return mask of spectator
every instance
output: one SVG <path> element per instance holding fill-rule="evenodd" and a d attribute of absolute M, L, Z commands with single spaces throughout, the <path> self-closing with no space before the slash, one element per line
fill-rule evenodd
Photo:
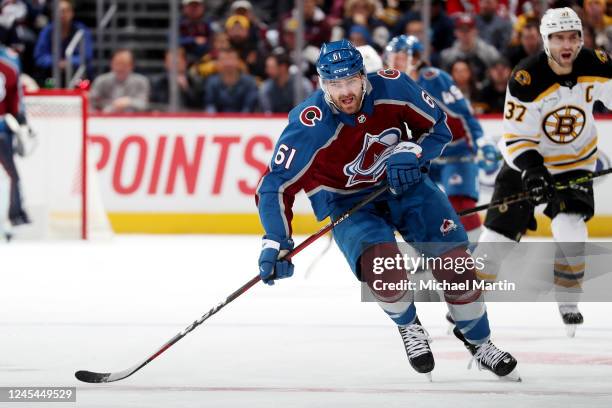
<path fill-rule="evenodd" d="M 255 43 L 265 42 L 267 27 L 258 17 L 253 11 L 253 7 L 250 1 L 246 0 L 239 0 L 232 3 L 230 9 L 230 15 L 228 18 L 235 15 L 240 15 L 246 17 L 249 21 L 249 40 Z"/>
<path fill-rule="evenodd" d="M 470 105 L 472 98 L 476 96 L 477 90 L 476 78 L 468 61 L 464 59 L 457 59 L 450 67 L 449 73 L 450 73 L 458 88 L 459 88 Z"/>
<path fill-rule="evenodd" d="M 240 57 L 246 64 L 250 74 L 261 77 L 265 74 L 264 62 L 266 53 L 264 44 L 255 39 L 249 34 L 251 25 L 250 20 L 245 16 L 238 14 L 233 14 L 226 21 L 225 28 L 231 47 L 237 51 Z"/>
<path fill-rule="evenodd" d="M 379 1 L 375 0 L 347 0 L 344 4 L 344 12 L 345 16 L 340 25 L 335 27 L 332 32 L 332 40 L 340 39 L 348 36 L 353 25 L 358 25 L 365 26 L 372 35 L 374 47 L 379 51 L 383 50 L 389 39 L 389 31 L 385 26 L 383 22 L 376 17 L 376 12 L 381 6 Z"/>
<path fill-rule="evenodd" d="M 260 107 L 263 112 L 268 113 L 284 113 L 288 112 L 294 107 L 296 75 L 290 73 L 290 61 L 287 54 L 277 52 L 269 56 L 266 60 L 266 72 L 268 79 L 261 86 L 259 95 Z M 313 91 L 312 85 L 308 80 L 304 78 L 302 87 L 303 91 L 302 99 Z"/>
<path fill-rule="evenodd" d="M 209 53 L 202 57 L 202 59 L 193 67 L 199 76 L 205 78 L 216 73 L 217 71 L 217 63 L 216 61 L 221 50 L 231 48 L 229 38 L 226 32 L 221 31 L 214 34 L 212 45 L 212 47 Z M 244 64 L 243 71 L 247 71 L 246 64 Z"/>
<path fill-rule="evenodd" d="M 367 45 L 372 45 L 372 37 L 367 27 L 360 25 L 353 25 L 350 30 L 349 35 L 349 39 L 354 46 L 357 47 Z"/>
<path fill-rule="evenodd" d="M 254 78 L 250 75 L 241 72 L 241 62 L 237 50 L 233 49 L 226 49 L 219 52 L 217 63 L 217 74 L 211 76 L 207 81 L 205 93 L 205 108 L 208 113 L 225 112 L 244 112 L 242 113 L 254 112 L 257 104 L 258 94 L 257 86 Z"/>
<path fill-rule="evenodd" d="M 33 52 L 37 39 L 37 32 L 34 22 L 35 11 L 23 0 L 2 0 L 0 7 L 0 41 L 4 44 L 10 47 L 19 53 L 23 72 L 31 73 L 34 69 Z"/>
<path fill-rule="evenodd" d="M 407 20 L 405 24 L 404 29 L 402 33 L 408 35 L 408 36 L 412 35 L 418 38 L 421 42 L 425 42 L 425 33 L 424 24 L 421 19 L 420 15 L 415 15 L 414 18 Z"/>
<path fill-rule="evenodd" d="M 431 11 L 431 35 L 430 33 L 431 50 L 429 60 L 433 66 L 440 66 L 440 52 L 452 45 L 455 39 L 454 32 L 454 22 L 444 13 L 444 8 L 441 1 L 437 0 L 433 0 Z M 396 28 L 397 35 L 403 34 L 416 36 L 421 42 L 425 42 L 425 30 L 420 13 L 409 12 L 400 20 L 399 27 Z"/>
<path fill-rule="evenodd" d="M 182 48 L 178 48 L 177 53 L 177 80 L 179 92 L 179 111 L 198 110 L 202 110 L 203 106 L 203 79 L 197 75 L 190 74 L 187 69 L 186 51 Z M 152 108 L 162 110 L 168 110 L 168 105 L 170 100 L 169 87 L 169 81 L 171 77 L 172 60 L 173 53 L 169 49 L 165 55 L 165 64 L 166 72 L 159 74 L 151 79 L 151 102 Z"/>
<path fill-rule="evenodd" d="M 504 58 L 500 58 L 490 66 L 487 72 L 487 79 L 483 86 L 474 99 L 473 104 L 475 110 L 477 114 L 488 113 L 502 113 L 504 109 L 507 84 L 512 71 L 510 64 Z"/>
<path fill-rule="evenodd" d="M 432 0 L 431 8 L 430 37 L 433 54 L 439 55 L 441 51 L 452 46 L 455 39 L 454 32 L 454 21 L 445 13 L 445 1 L 441 0 Z M 404 34 L 417 36 L 421 41 L 425 40 L 422 34 L 417 33 L 424 33 L 422 18 L 420 13 L 411 12 L 407 12 L 400 20 L 394 31 L 395 35 L 399 35 Z M 440 58 L 430 58 L 432 63 Z"/>
<path fill-rule="evenodd" d="M 479 12 L 479 0 L 448 0 L 446 8 L 448 13 L 452 15 L 459 13 L 469 13 L 474 14 Z"/>
<path fill-rule="evenodd" d="M 148 108 L 150 89 L 149 81 L 142 75 L 133 72 L 134 65 L 133 54 L 128 50 L 122 49 L 115 52 L 111 61 L 111 72 L 101 75 L 94 80 L 90 92 L 91 106 L 93 110 L 112 113 L 144 111 Z"/>
<path fill-rule="evenodd" d="M 317 6 L 317 0 L 304 0 L 304 27 L 305 43 L 317 49 L 317 52 L 324 42 L 329 42 L 331 37 L 331 28 L 326 19 L 325 13 Z M 281 29 L 283 30 L 289 27 L 297 27 L 297 23 L 298 13 L 297 9 L 293 9 L 290 15 L 285 17 L 281 25 Z"/>
<path fill-rule="evenodd" d="M 511 44 L 516 45 L 519 41 L 519 36 L 521 32 L 524 25 L 530 20 L 536 19 L 539 22 L 543 13 L 546 10 L 542 8 L 543 2 L 536 0 L 532 0 L 523 3 L 521 9 L 521 14 L 519 14 L 514 22 L 513 29 Z"/>
<path fill-rule="evenodd" d="M 519 39 L 520 43 L 514 46 L 510 46 L 505 53 L 506 56 L 512 67 L 516 66 L 521 60 L 529 56 L 537 54 L 542 48 L 542 42 L 539 30 L 539 20 L 531 18 L 527 20 L 520 31 Z"/>
<path fill-rule="evenodd" d="M 584 24 L 593 28 L 595 35 L 594 41 L 596 46 L 604 49 L 608 52 L 612 52 L 612 17 L 605 14 L 606 8 L 606 4 L 605 0 L 584 0 Z"/>
<path fill-rule="evenodd" d="M 314 67 L 319 54 L 320 48 L 324 42 L 329 42 L 331 37 L 331 27 L 326 18 L 325 14 L 317 5 L 317 0 L 304 0 L 304 29 L 305 47 L 302 51 L 302 55 L 309 65 L 307 70 L 309 74 L 316 75 Z M 292 50 L 295 54 L 295 35 L 298 25 L 298 11 L 294 8 L 291 13 L 282 20 L 280 33 L 281 39 L 281 45 L 287 50 Z"/>
<path fill-rule="evenodd" d="M 479 32 L 479 36 L 488 43 L 493 46 L 498 50 L 503 50 L 506 48 L 510 41 L 512 33 L 512 24 L 508 19 L 500 17 L 497 13 L 499 4 L 498 0 L 480 0 L 480 12 L 476 17 L 476 26 Z"/>
<path fill-rule="evenodd" d="M 448 70 L 452 63 L 458 59 L 464 59 L 468 61 L 476 78 L 484 78 L 487 67 L 500 57 L 499 53 L 495 48 L 478 37 L 478 31 L 475 24 L 475 20 L 470 15 L 462 14 L 456 20 L 456 24 L 455 35 L 457 38 L 452 47 L 445 50 L 441 53 L 441 61 L 444 69 Z"/>
<path fill-rule="evenodd" d="M 93 49 L 91 31 L 83 24 L 74 20 L 74 9 L 71 1 L 67 0 L 60 0 L 59 5 L 61 32 L 61 50 L 59 66 L 63 73 L 68 63 L 75 69 L 80 65 L 80 47 L 76 47 L 75 51 L 70 61 L 66 61 L 65 56 L 66 49 L 72 39 L 79 30 L 83 30 L 85 45 L 85 61 L 88 68 L 90 68 L 93 55 Z M 35 64 L 38 70 L 36 77 L 41 85 L 47 78 L 51 77 L 53 60 L 52 49 L 53 23 L 49 23 L 41 32 L 34 50 L 34 54 Z"/>
<path fill-rule="evenodd" d="M 212 35 L 212 31 L 210 23 L 205 17 L 205 7 L 204 0 L 182 0 L 182 14 L 179 26 L 180 45 L 185 49 L 189 65 L 198 60 L 209 51 Z"/>

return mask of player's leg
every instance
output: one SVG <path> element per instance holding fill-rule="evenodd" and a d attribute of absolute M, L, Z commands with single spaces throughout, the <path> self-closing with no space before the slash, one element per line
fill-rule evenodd
<path fill-rule="evenodd" d="M 443 282 L 455 287 L 444 291 L 444 295 L 450 311 L 456 322 L 458 335 L 480 366 L 489 370 L 502 378 L 514 373 L 508 378 L 518 378 L 514 372 L 516 361 L 510 354 L 499 349 L 490 341 L 490 330 L 485 303 L 480 289 L 473 287 L 477 279 L 473 262 L 467 262 L 471 257 L 467 250 L 467 235 L 445 194 L 426 176 L 423 181 L 415 186 L 414 190 L 390 203 L 393 221 L 406 240 L 410 242 L 432 261 L 430 266 L 438 282 Z"/>
<path fill-rule="evenodd" d="M 2 134 L 0 134 L 0 243 L 3 243 L 7 241 L 10 233 L 8 230 L 9 226 L 8 219 L 10 203 L 11 187 L 11 179 L 6 169 L 8 166 L 10 153 L 6 147 Z"/>
<path fill-rule="evenodd" d="M 8 228 L 8 213 L 10 198 L 10 179 L 6 173 L 3 166 L 0 164 L 0 244 L 7 242 L 10 235 Z"/>
<path fill-rule="evenodd" d="M 408 279 L 405 269 L 396 267 L 385 267 L 382 273 L 375 269 L 374 259 L 394 258 L 396 254 L 400 254 L 396 241 L 393 228 L 386 219 L 387 207 L 385 203 L 374 203 L 353 214 L 333 230 L 333 236 L 339 248 L 347 260 L 353 272 L 358 279 L 366 284 L 379 305 L 398 327 L 410 363 L 417 372 L 428 373 L 434 369 L 434 359 L 428 344 L 429 337 L 426 331 L 421 326 L 416 313 L 412 292 L 408 290 L 385 290 L 376 283 L 377 278 L 384 283 L 399 283 Z M 344 206 L 339 206 L 332 216 L 332 220 L 344 212 Z M 351 207 L 347 202 L 346 207 Z"/>
<path fill-rule="evenodd" d="M 558 191 L 556 200 L 548 204 L 544 213 L 552 219 L 551 227 L 556 246 L 554 269 L 554 279 L 555 293 L 562 319 L 566 327 L 568 336 L 573 337 L 576 330 L 576 326 L 583 323 L 583 317 L 578 308 L 586 264 L 585 255 L 585 247 L 588 236 L 586 221 L 594 215 L 594 200 L 592 183 L 584 183 L 573 188 Z M 554 176 L 555 180 L 563 184 L 572 179 L 585 175 L 585 171 L 573 171 Z"/>
<path fill-rule="evenodd" d="M 455 162 L 444 165 L 441 171 L 441 183 L 452 205 L 456 212 L 460 212 L 475 207 L 478 200 L 479 192 L 478 175 L 479 169 L 475 163 L 465 162 Z M 467 234 L 470 243 L 478 242 L 481 231 L 482 222 L 478 213 L 474 213 L 469 215 L 461 217 L 460 220 Z"/>
<path fill-rule="evenodd" d="M 17 168 L 14 161 L 14 153 L 12 144 L 13 136 L 5 132 L 0 132 L 0 149 L 2 152 L 2 165 L 9 176 L 11 180 L 10 196 L 9 219 L 13 225 L 19 225 L 29 223 L 29 218 L 22 206 L 22 202 L 19 182 L 20 182 Z"/>
<path fill-rule="evenodd" d="M 485 227 L 479 239 L 479 243 L 474 252 L 474 257 L 484 260 L 484 268 L 477 272 L 480 279 L 492 282 L 496 280 L 504 260 L 528 229 L 535 230 L 536 226 L 534 215 L 534 207 L 529 201 L 523 201 L 516 203 L 488 209 L 485 220 Z M 494 192 L 491 201 L 498 200 L 523 191 L 520 172 L 514 170 L 505 163 L 496 177 Z"/>

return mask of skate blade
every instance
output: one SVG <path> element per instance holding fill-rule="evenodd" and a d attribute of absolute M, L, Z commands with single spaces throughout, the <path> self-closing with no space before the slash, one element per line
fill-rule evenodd
<path fill-rule="evenodd" d="M 516 382 L 522 382 L 522 379 L 516 367 L 510 373 L 504 376 L 498 376 L 499 379 L 503 381 Z"/>
<path fill-rule="evenodd" d="M 575 336 L 577 325 L 575 324 L 565 324 L 566 333 L 569 338 L 574 338 Z"/>
<path fill-rule="evenodd" d="M 426 373 L 423 374 L 427 377 L 427 379 L 430 381 L 428 382 L 433 382 L 432 373 L 430 372 Z"/>

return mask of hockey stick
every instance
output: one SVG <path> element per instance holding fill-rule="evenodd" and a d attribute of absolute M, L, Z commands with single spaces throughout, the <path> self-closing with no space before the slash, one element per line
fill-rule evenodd
<path fill-rule="evenodd" d="M 515 194 L 484 204 L 459 212 L 458 215 L 463 216 L 484 210 L 501 207 L 528 199 L 533 196 L 532 192 L 527 192 L 526 191 Z M 602 176 L 612 173 L 612 168 L 607 169 L 588 174 L 569 181 L 564 184 L 557 182 L 554 186 L 556 190 L 564 190 L 570 188 L 575 185 L 585 183 Z"/>
<path fill-rule="evenodd" d="M 122 371 L 111 373 L 101 373 L 81 370 L 76 372 L 75 375 L 78 380 L 89 383 L 103 383 L 112 382 L 124 379 L 130 376 L 148 364 L 197 327 L 210 317 L 215 314 L 225 306 L 240 296 L 261 280 L 260 276 L 256 275 L 246 283 L 218 304 L 171 339 L 150 356 L 143 361 L 133 366 Z M 313 242 L 334 228 L 345 220 L 354 213 L 373 201 L 388 189 L 386 185 L 371 193 L 353 207 L 341 215 L 338 219 L 327 224 L 314 234 L 310 236 L 282 258 L 286 260 L 290 260 Z"/>

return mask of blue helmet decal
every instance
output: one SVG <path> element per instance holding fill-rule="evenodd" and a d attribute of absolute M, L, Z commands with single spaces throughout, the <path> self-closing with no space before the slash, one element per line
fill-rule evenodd
<path fill-rule="evenodd" d="M 365 72 L 363 58 L 361 54 L 353 45 L 349 40 L 341 40 L 323 44 L 316 65 L 317 71 L 320 77 L 325 80 L 332 80 L 350 77 L 359 73 Z"/>
<path fill-rule="evenodd" d="M 411 54 L 416 53 L 414 52 L 422 53 L 424 49 L 423 45 L 417 37 L 412 35 L 401 35 L 395 37 L 390 41 L 385 49 L 385 53 L 390 53 L 405 52 Z"/>

